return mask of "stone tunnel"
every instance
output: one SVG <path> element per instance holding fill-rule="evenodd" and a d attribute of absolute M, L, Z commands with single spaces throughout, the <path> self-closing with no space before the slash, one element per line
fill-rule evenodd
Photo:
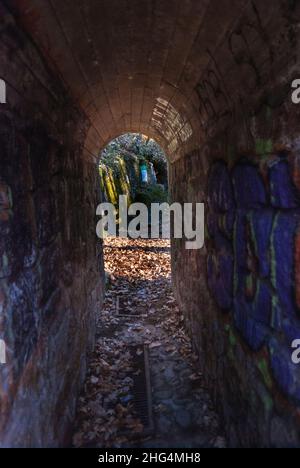
<path fill-rule="evenodd" d="M 206 223 L 205 246 L 198 250 L 186 250 L 181 239 L 172 240 L 172 277 L 176 298 L 185 316 L 206 384 L 223 419 L 230 446 L 300 446 L 300 366 L 291 361 L 291 342 L 300 337 L 300 156 L 299 107 L 291 100 L 293 80 L 300 78 L 299 59 L 300 3 L 295 0 L 71 0 L 0 0 L 0 77 L 6 85 L 6 102 L 0 105 L 0 334 L 7 346 L 7 364 L 0 366 L 0 442 L 2 446 L 51 447 L 64 445 L 74 417 L 76 402 L 86 371 L 87 355 L 94 345 L 95 310 L 101 306 L 104 292 L 103 246 L 95 234 L 97 204 L 101 198 L 97 168 L 100 150 L 114 138 L 126 132 L 139 132 L 154 138 L 164 149 L 168 157 L 170 190 L 173 202 L 204 202 Z"/>

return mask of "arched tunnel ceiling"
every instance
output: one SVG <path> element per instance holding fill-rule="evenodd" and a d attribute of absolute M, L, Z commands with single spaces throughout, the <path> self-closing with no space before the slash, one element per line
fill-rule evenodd
<path fill-rule="evenodd" d="M 61 75 L 68 89 L 90 119 L 91 127 L 86 144 L 88 150 L 94 154 L 114 137 L 128 131 L 142 132 L 154 138 L 163 146 L 170 158 L 174 159 L 198 146 L 201 135 L 198 112 L 199 100 L 196 90 L 197 84 L 218 45 L 222 41 L 232 22 L 239 17 L 248 1 L 243 0 L 116 0 L 13 0 L 8 2 L 14 13 Z"/>

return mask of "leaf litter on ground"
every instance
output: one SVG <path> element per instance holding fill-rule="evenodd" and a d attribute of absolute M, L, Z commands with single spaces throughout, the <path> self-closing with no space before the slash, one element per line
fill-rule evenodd
<path fill-rule="evenodd" d="M 168 240 L 153 240 L 114 238 L 104 240 L 106 283 L 104 304 L 97 317 L 97 341 L 89 362 L 89 366 L 83 390 L 77 405 L 76 429 L 73 436 L 73 446 L 78 447 L 121 447 L 143 432 L 143 426 L 136 413 L 133 402 L 133 384 L 134 368 L 129 348 L 131 344 L 140 345 L 137 353 L 143 353 L 143 344 L 147 343 L 151 351 L 165 350 L 171 356 L 177 354 L 195 364 L 198 360 L 192 350 L 191 343 L 184 326 L 184 317 L 178 308 L 172 290 L 169 244 Z M 196 368 L 191 370 L 187 379 L 197 383 L 201 377 Z M 124 317 L 117 314 L 117 296 L 119 305 Z M 143 319 L 143 314 L 147 314 L 147 318 Z"/>

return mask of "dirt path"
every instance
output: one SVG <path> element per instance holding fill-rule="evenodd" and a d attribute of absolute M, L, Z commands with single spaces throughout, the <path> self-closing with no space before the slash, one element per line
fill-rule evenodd
<path fill-rule="evenodd" d="M 219 422 L 208 395 L 201 385 L 201 375 L 196 372 L 196 356 L 192 353 L 190 341 L 184 330 L 183 317 L 177 307 L 171 289 L 169 243 L 162 240 L 131 240 L 118 238 L 106 241 L 105 250 L 105 267 L 108 272 L 108 287 L 103 310 L 99 315 L 97 326 L 97 344 L 92 356 L 84 389 L 79 401 L 73 443 L 77 447 L 122 447 L 126 446 L 147 447 L 173 447 L 184 448 L 207 447 L 222 447 L 226 444 L 221 432 Z M 141 377 L 142 370 L 137 365 L 133 356 L 142 356 L 144 344 L 148 347 L 154 426 L 154 430 L 145 436 L 145 422 L 136 402 L 136 383 Z M 127 315 L 120 317 L 119 312 Z"/>

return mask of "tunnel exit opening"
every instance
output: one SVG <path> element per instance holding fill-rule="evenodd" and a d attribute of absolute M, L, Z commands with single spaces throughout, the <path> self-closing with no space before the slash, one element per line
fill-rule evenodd
<path fill-rule="evenodd" d="M 168 162 L 164 151 L 156 141 L 146 135 L 137 133 L 126 133 L 112 140 L 101 152 L 99 166 L 101 193 L 103 203 L 110 204 L 115 213 L 116 225 L 113 235 L 124 237 L 138 237 L 127 229 L 127 222 L 132 221 L 134 217 L 130 212 L 130 206 L 144 206 L 147 218 L 143 227 L 137 218 L 137 223 L 142 238 L 147 238 L 151 231 L 151 205 L 156 204 L 166 203 L 168 199 Z M 156 229 L 158 239 L 161 233 L 161 228 Z M 157 217 L 159 221 L 161 225 L 161 217 Z M 123 227 L 126 220 L 126 228 Z"/>
<path fill-rule="evenodd" d="M 119 195 L 126 195 L 129 202 L 143 202 L 148 204 L 154 201 L 166 201 L 168 197 L 168 165 L 166 155 L 160 146 L 152 139 L 146 135 L 134 133 L 127 133 L 111 141 L 104 149 L 101 153 L 99 167 L 102 193 L 105 201 L 111 202 L 112 204 L 117 205 Z"/>
<path fill-rule="evenodd" d="M 146 238 L 151 235 L 152 206 L 168 202 L 168 164 L 166 156 L 163 150 L 154 140 L 143 134 L 127 133 L 111 141 L 101 153 L 99 167 L 102 202 L 112 210 L 116 220 L 113 235 L 127 236 L 136 238 L 139 234 L 133 234 L 133 230 L 127 229 L 127 223 L 134 220 L 134 214 L 139 214 L 141 219 L 144 214 L 144 220 L 138 219 L 133 223 L 136 228 L 135 232 L 140 232 L 140 236 Z M 155 232 L 159 235 L 161 231 L 158 226 Z M 162 220 L 158 215 L 160 225 Z M 100 236 L 97 227 L 97 235 Z"/>

